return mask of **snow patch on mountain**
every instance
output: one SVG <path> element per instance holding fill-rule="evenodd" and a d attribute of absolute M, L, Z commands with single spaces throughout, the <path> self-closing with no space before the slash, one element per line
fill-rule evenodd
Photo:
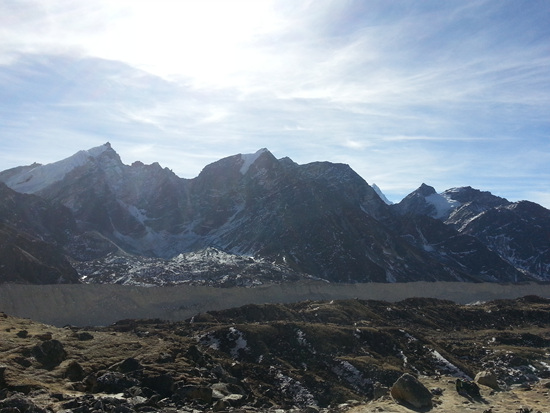
<path fill-rule="evenodd" d="M 48 186 L 63 179 L 67 174 L 76 168 L 86 164 L 90 158 L 96 158 L 111 147 L 109 143 L 103 145 L 89 150 L 82 150 L 71 156 L 63 160 L 49 164 L 43 165 L 39 165 L 29 170 L 25 170 L 8 178 L 5 182 L 7 186 L 21 193 L 35 193 Z"/>
<path fill-rule="evenodd" d="M 460 206 L 462 204 L 455 200 L 454 200 L 444 193 L 440 194 L 435 193 L 425 197 L 426 201 L 435 207 L 435 215 L 432 216 L 439 219 L 447 216 L 450 211 Z"/>
<path fill-rule="evenodd" d="M 240 172 L 243 176 L 247 173 L 249 169 L 256 161 L 262 154 L 268 152 L 267 148 L 263 148 L 252 154 L 242 154 L 240 155 L 243 162 L 243 163 L 240 169 Z"/>
<path fill-rule="evenodd" d="M 377 194 L 381 199 L 382 201 L 388 205 L 392 205 L 394 203 L 390 201 L 389 201 L 382 191 L 381 190 L 377 185 L 373 183 L 371 186 L 372 188 Z"/>

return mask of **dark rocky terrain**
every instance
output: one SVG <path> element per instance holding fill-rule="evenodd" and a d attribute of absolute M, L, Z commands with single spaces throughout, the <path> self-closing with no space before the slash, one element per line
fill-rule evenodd
<path fill-rule="evenodd" d="M 199 314 L 183 322 L 167 322 L 160 320 L 123 320 L 104 328 L 54 327 L 2 314 L 0 318 L 0 408 L 2 412 L 176 411 L 273 411 L 280 409 L 302 411 L 429 411 L 477 411 L 482 412 L 549 411 L 548 389 L 543 387 L 550 377 L 550 301 L 536 296 L 527 296 L 516 300 L 502 300 L 466 306 L 443 300 L 411 298 L 397 303 L 357 300 L 329 301 L 308 301 L 284 305 L 253 305 Z M 404 372 L 417 377 L 431 390 L 431 408 L 415 409 L 402 401 L 398 405 L 389 395 L 389 389 Z M 481 372 L 487 372 L 478 376 L 480 395 L 458 394 L 453 383 L 458 378 L 468 381 Z"/>
<path fill-rule="evenodd" d="M 125 166 L 109 143 L 48 165 L 33 164 L 0 172 L 1 191 L 0 206 L 0 281 L 33 283 L 74 282 L 76 268 L 81 281 L 88 283 L 112 282 L 135 285 L 159 285 L 189 283 L 228 286 L 281 282 L 311 277 L 339 283 L 434 281 L 514 282 L 550 280 L 550 210 L 528 202 L 512 203 L 502 198 L 467 187 L 450 189 L 440 194 L 425 184 L 396 205 L 387 205 L 373 188 L 347 165 L 322 162 L 299 165 L 288 158 L 277 159 L 265 148 L 253 154 L 230 156 L 206 166 L 195 179 L 183 179 L 158 164 L 146 165 L 140 162 Z M 183 263 L 186 254 L 194 254 L 194 266 L 212 271 L 195 271 Z"/>
<path fill-rule="evenodd" d="M 310 275 L 293 270 L 288 265 L 274 263 L 260 257 L 256 258 L 227 253 L 212 247 L 197 251 L 180 254 L 168 260 L 160 258 L 138 256 L 120 253 L 112 253 L 98 259 L 87 261 L 73 261 L 73 266 L 78 272 L 83 283 L 92 284 L 113 284 L 147 286 L 202 285 L 221 287 L 252 287 L 264 284 L 287 283 L 315 278 Z"/>
<path fill-rule="evenodd" d="M 70 210 L 58 204 L 53 204 L 37 196 L 17 193 L 0 182 L 0 281 L 37 284 L 78 283 L 79 279 L 77 272 L 70 264 L 61 246 L 68 243 L 68 235 L 77 228 Z"/>

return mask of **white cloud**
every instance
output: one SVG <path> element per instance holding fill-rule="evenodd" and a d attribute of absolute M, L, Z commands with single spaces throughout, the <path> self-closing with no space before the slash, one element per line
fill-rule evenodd
<path fill-rule="evenodd" d="M 206 0 L 192 1 L 99 0 L 92 2 L 22 0 L 4 3 L 0 19 L 0 82 L 0 115 L 6 120 L 0 128 L 0 154 L 18 146 L 5 143 L 16 138 L 36 147 L 33 161 L 46 141 L 48 154 L 64 140 L 71 151 L 96 146 L 109 139 L 125 159 L 143 156 L 146 163 L 157 161 L 184 176 L 195 176 L 208 160 L 267 147 L 279 156 L 290 156 L 300 163 L 323 160 L 348 163 L 370 182 L 375 182 L 389 195 L 405 194 L 424 182 L 440 188 L 475 183 L 487 190 L 497 187 L 516 193 L 513 187 L 502 184 L 514 175 L 533 183 L 529 191 L 536 193 L 543 172 L 549 169 L 538 152 L 548 151 L 550 93 L 548 8 L 535 1 L 518 8 L 513 3 L 496 1 L 398 2 L 391 6 L 385 1 Z M 13 154 L 0 159 L 3 165 L 12 165 L 18 157 Z"/>

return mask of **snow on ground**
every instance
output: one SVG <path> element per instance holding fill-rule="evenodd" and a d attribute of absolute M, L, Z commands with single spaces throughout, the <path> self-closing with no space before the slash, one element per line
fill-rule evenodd
<path fill-rule="evenodd" d="M 280 371 L 277 370 L 275 377 L 279 381 L 279 386 L 282 392 L 290 395 L 298 407 L 318 406 L 318 404 L 313 395 L 313 394 L 298 381 L 290 377 L 285 375 Z"/>
<path fill-rule="evenodd" d="M 244 337 L 242 332 L 231 326 L 227 337 L 235 342 L 235 346 L 231 349 L 230 353 L 233 358 L 238 358 L 240 350 L 247 351 L 248 349 L 248 345 L 246 340 Z"/>
<path fill-rule="evenodd" d="M 197 337 L 197 341 L 199 341 L 204 345 L 210 348 L 215 350 L 219 350 L 220 348 L 220 340 L 213 335 L 212 333 L 210 333 Z"/>
<path fill-rule="evenodd" d="M 307 346 L 308 344 L 306 339 L 305 338 L 305 333 L 301 330 L 298 329 L 297 332 L 297 340 L 299 344 L 303 346 Z"/>
<path fill-rule="evenodd" d="M 307 348 L 312 354 L 316 354 L 316 351 L 314 347 L 308 341 L 305 334 L 302 330 L 298 329 L 296 332 L 297 336 L 297 340 L 300 345 Z"/>
<path fill-rule="evenodd" d="M 362 373 L 354 366 L 346 360 L 335 360 L 336 364 L 331 369 L 337 376 L 346 381 L 358 391 L 364 391 L 365 388 L 369 388 L 373 385 L 372 380 L 364 377 Z"/>
<path fill-rule="evenodd" d="M 456 366 L 443 357 L 439 352 L 434 349 L 429 349 L 432 356 L 436 361 L 436 362 L 444 371 L 444 372 L 449 374 L 455 377 L 458 377 L 463 379 L 472 380 L 472 378 L 470 377 Z"/>

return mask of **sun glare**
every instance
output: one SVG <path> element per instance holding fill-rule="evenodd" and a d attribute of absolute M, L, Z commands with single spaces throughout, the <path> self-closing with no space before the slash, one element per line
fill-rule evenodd
<path fill-rule="evenodd" d="M 94 46 L 93 53 L 106 58 L 122 60 L 162 76 L 191 78 L 194 82 L 212 85 L 232 83 L 230 78 L 240 71 L 257 64 L 258 56 L 254 46 L 261 36 L 277 28 L 276 19 L 270 2 L 262 1 L 168 1 L 160 2 L 132 1 L 115 15 L 104 34 Z"/>

